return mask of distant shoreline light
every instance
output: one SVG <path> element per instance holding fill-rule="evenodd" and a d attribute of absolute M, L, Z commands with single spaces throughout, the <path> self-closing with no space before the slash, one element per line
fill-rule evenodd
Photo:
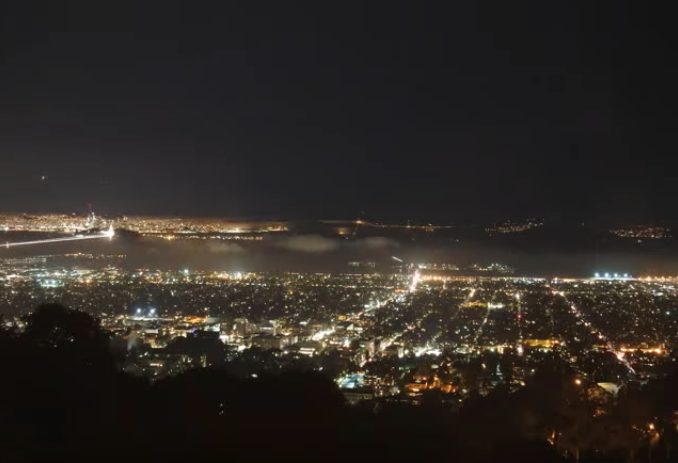
<path fill-rule="evenodd" d="M 600 280 L 632 280 L 636 278 L 626 273 L 623 274 L 615 273 L 612 274 L 608 272 L 603 273 L 599 272 L 596 272 L 593 277 L 593 279 Z"/>

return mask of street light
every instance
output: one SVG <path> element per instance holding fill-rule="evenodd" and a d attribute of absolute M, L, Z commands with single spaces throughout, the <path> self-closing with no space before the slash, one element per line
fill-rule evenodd
<path fill-rule="evenodd" d="M 651 431 L 651 435 L 648 444 L 648 462 L 651 463 L 652 459 L 652 450 L 653 446 L 657 444 L 661 436 L 659 432 L 655 431 L 655 423 L 649 423 L 647 428 Z"/>

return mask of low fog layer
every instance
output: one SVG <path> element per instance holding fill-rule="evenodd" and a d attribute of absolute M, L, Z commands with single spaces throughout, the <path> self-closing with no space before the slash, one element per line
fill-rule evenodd
<path fill-rule="evenodd" d="M 678 260 L 658 250 L 647 252 L 585 252 L 579 253 L 529 252 L 496 245 L 485 246 L 454 243 L 447 245 L 428 246 L 376 237 L 349 240 L 311 235 L 275 237 L 263 241 L 179 240 L 169 241 L 157 238 L 119 239 L 48 244 L 22 248 L 8 249 L 0 248 L 0 258 L 72 253 L 125 254 L 127 259 L 114 261 L 129 269 L 140 268 L 183 269 L 237 271 L 300 271 L 331 272 L 356 271 L 347 265 L 349 261 L 374 261 L 382 271 L 387 271 L 393 263 L 391 256 L 396 256 L 407 262 L 429 262 L 467 265 L 475 262 L 484 263 L 499 262 L 515 267 L 519 275 L 564 276 L 591 276 L 595 271 L 639 274 L 678 274 Z M 95 261 L 100 265 L 109 262 Z"/>

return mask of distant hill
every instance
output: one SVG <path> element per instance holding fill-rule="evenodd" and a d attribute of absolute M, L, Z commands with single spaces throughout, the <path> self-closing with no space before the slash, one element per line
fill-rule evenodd
<path fill-rule="evenodd" d="M 484 227 L 479 225 L 465 225 L 435 229 L 427 229 L 422 227 L 357 225 L 350 222 L 325 222 L 317 220 L 302 220 L 288 222 L 289 233 L 296 235 L 319 235 L 330 237 L 356 239 L 372 237 L 384 237 L 405 244 L 416 244 L 420 246 L 435 246 L 446 245 L 463 246 L 467 244 L 485 246 L 496 246 L 525 252 L 642 252 L 660 249 L 669 251 L 674 248 L 672 240 L 639 240 L 617 236 L 603 229 L 584 226 L 579 223 L 560 221 L 547 221 L 544 225 L 519 232 L 498 234 L 489 234 Z"/>
<path fill-rule="evenodd" d="M 658 247 L 671 248 L 673 242 L 662 240 L 644 240 L 640 243 L 634 239 L 620 237 L 604 230 L 599 230 L 578 224 L 551 222 L 539 227 L 530 229 L 523 232 L 491 236 L 491 241 L 513 248 L 517 248 L 525 250 L 546 251 L 583 252 L 592 251 L 633 251 L 654 249 Z"/>
<path fill-rule="evenodd" d="M 294 220 L 288 222 L 287 225 L 289 233 L 294 234 L 311 234 L 324 235 L 330 233 L 332 228 L 318 220 Z"/>

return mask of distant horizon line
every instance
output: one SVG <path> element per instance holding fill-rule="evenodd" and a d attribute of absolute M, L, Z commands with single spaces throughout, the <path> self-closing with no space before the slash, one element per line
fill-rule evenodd
<path fill-rule="evenodd" d="M 232 222 L 312 222 L 346 224 L 357 224 L 361 221 L 367 224 L 383 224 L 423 226 L 445 227 L 497 225 L 511 223 L 524 223 L 531 220 L 535 220 L 552 223 L 579 224 L 585 225 L 600 221 L 607 224 L 606 226 L 667 226 L 671 225 L 678 226 L 678 218 L 672 219 L 639 220 L 627 219 L 571 219 L 540 217 L 535 216 L 498 219 L 482 219 L 445 221 L 437 220 L 413 219 L 396 219 L 392 218 L 376 219 L 336 218 L 289 218 L 273 217 L 262 214 L 253 214 L 249 216 L 232 216 L 212 214 L 202 214 L 198 215 L 186 214 L 172 214 L 134 213 L 130 214 L 118 213 L 103 213 L 102 217 L 150 218 L 159 219 L 179 219 L 198 220 L 203 219 L 222 220 Z M 39 212 L 13 211 L 0 211 L 0 216 L 16 216 L 20 215 L 35 216 L 61 215 L 66 216 L 86 215 L 86 211 L 78 212 L 43 211 Z"/>

